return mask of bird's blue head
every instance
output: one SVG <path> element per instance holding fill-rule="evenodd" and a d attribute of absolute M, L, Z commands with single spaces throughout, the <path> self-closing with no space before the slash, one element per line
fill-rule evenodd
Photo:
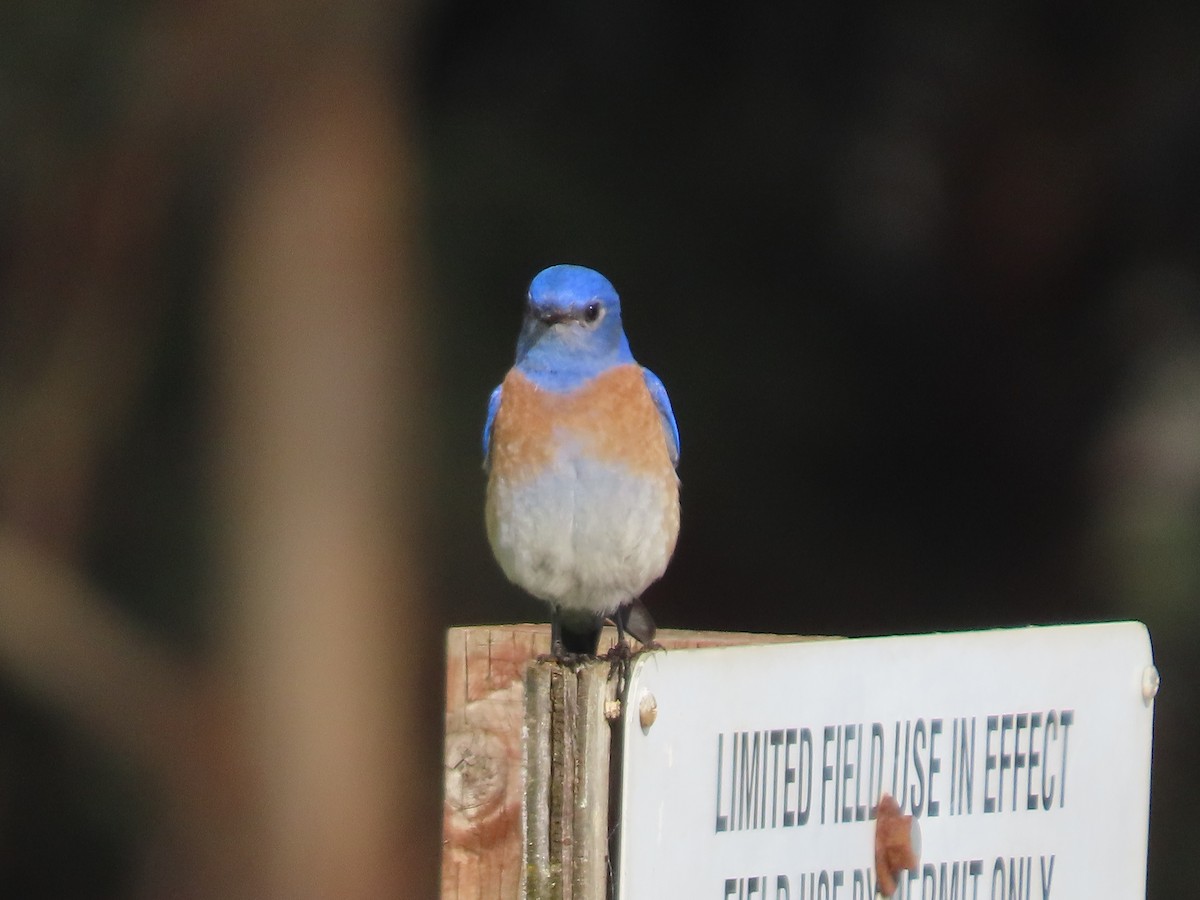
<path fill-rule="evenodd" d="M 587 380 L 610 366 L 633 361 L 622 327 L 620 301 L 611 283 L 596 271 L 576 265 L 556 265 L 542 271 L 532 281 L 528 293 L 524 318 L 517 346 L 517 367 L 545 387 L 565 390 Z"/>

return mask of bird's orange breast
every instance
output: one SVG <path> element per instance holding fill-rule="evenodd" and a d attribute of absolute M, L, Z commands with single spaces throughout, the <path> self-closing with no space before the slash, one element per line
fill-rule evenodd
<path fill-rule="evenodd" d="M 493 426 L 490 462 L 493 472 L 514 480 L 533 476 L 552 463 L 568 441 L 596 461 L 621 464 L 635 472 L 660 476 L 673 470 L 661 419 L 645 383 L 641 367 L 632 363 L 614 367 L 569 392 L 556 392 L 541 388 L 516 369 L 510 370 L 503 383 L 500 406 Z"/>

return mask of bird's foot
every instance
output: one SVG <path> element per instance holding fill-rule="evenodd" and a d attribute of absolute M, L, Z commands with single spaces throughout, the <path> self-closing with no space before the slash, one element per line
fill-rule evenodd
<path fill-rule="evenodd" d="M 616 643 L 606 652 L 602 658 L 608 661 L 629 661 L 635 654 L 627 640 L 622 639 Z"/>
<path fill-rule="evenodd" d="M 627 684 L 632 659 L 635 654 L 627 641 L 623 637 L 607 651 L 603 658 L 610 663 L 609 678 L 618 677 L 621 684 Z"/>

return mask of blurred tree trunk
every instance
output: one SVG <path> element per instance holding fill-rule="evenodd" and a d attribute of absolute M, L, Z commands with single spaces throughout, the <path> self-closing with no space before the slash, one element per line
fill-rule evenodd
<path fill-rule="evenodd" d="M 420 544 L 424 368 L 421 350 L 417 178 L 403 83 L 389 76 L 414 8 L 357 3 L 221 1 L 151 7 L 140 26 L 122 117 L 96 146 L 60 161 L 44 195 L 28 196 L 24 227 L 4 284 L 9 327 L 0 342 L 0 671 L 136 766 L 158 788 L 164 814 L 147 841 L 139 897 L 357 898 L 434 896 L 437 861 L 440 696 L 439 645 L 421 605 Z M 91 489 L 94 473 L 146 389 L 160 333 L 172 202 L 199 162 L 233 178 L 225 183 L 205 365 L 212 374 L 210 437 L 217 540 L 216 648 L 211 657 L 188 661 L 124 616 L 83 574 L 88 520 L 103 522 Z"/>
<path fill-rule="evenodd" d="M 426 768 L 436 733 L 420 715 L 435 658 L 415 603 L 420 590 L 408 527 L 417 480 L 410 438 L 422 430 L 416 410 L 413 243 L 401 216 L 412 211 L 408 150 L 396 128 L 397 114 L 372 66 L 341 55 L 311 74 L 272 114 L 249 153 L 227 226 L 213 337 L 219 372 L 220 497 L 232 608 L 229 649 L 238 687 L 256 800 L 246 847 L 262 864 L 251 896 L 289 898 L 368 898 L 434 895 L 435 833 Z M 414 816 L 407 830 L 397 829 L 401 811 Z"/>

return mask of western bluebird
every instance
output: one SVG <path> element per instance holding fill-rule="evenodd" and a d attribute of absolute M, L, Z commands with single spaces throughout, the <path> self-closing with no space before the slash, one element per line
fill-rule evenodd
<path fill-rule="evenodd" d="M 663 574 L 674 549 L 680 521 L 678 478 L 679 435 L 663 382 L 633 359 L 622 325 L 619 298 L 609 281 L 592 269 L 558 264 L 537 274 L 530 286 L 513 366 L 490 397 L 483 441 L 487 486 L 486 519 L 489 542 L 502 569 L 511 581 L 552 606 L 552 652 L 595 654 L 605 617 L 614 620 L 622 643 L 626 632 L 649 644 L 656 627 L 638 597 Z"/>

